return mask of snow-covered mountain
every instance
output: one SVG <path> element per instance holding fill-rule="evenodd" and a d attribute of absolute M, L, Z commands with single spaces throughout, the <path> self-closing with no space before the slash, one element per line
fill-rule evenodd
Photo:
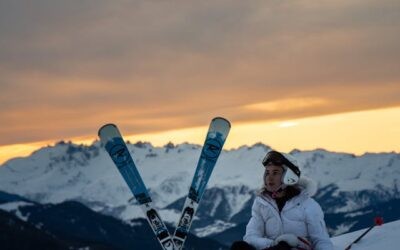
<path fill-rule="evenodd" d="M 144 219 L 135 219 L 125 222 L 92 211 L 79 202 L 71 201 L 63 202 L 55 205 L 34 203 L 20 196 L 0 192 L 0 227 L 2 231 L 0 238 L 1 249 L 89 249 L 132 249 L 132 247 L 143 249 L 159 249 L 159 246 L 155 240 L 150 228 Z M 380 226 L 376 226 L 360 241 L 353 245 L 351 249 L 374 250 L 382 249 L 393 250 L 398 249 L 400 242 L 398 235 L 400 228 L 400 219 Z M 186 246 L 191 249 L 229 249 L 232 241 L 222 244 L 209 238 L 198 238 L 190 234 Z M 371 221 L 361 230 L 331 238 L 336 250 L 343 250 L 367 229 L 373 223 Z"/>
<path fill-rule="evenodd" d="M 116 218 L 95 212 L 85 206 L 81 203 L 74 201 L 68 201 L 56 204 L 41 204 L 32 202 L 22 197 L 16 195 L 5 193 L 0 191 L 0 245 L 2 250 L 29 250 L 33 249 L 52 250 L 56 249 L 59 250 L 112 250 L 117 249 L 121 250 L 142 249 L 153 250 L 160 249 L 159 243 L 156 241 L 151 229 L 144 218 L 133 219 L 129 221 L 122 221 Z M 208 249 L 211 250 L 223 250 L 229 248 L 213 239 L 201 238 L 189 234 L 186 244 L 187 249 L 198 250 Z M 172 226 L 167 229 L 172 232 Z"/>
<path fill-rule="evenodd" d="M 42 203 L 58 203 L 69 200 L 79 201 L 96 211 L 117 217 L 126 221 L 143 216 L 138 206 L 129 203 L 132 195 L 110 158 L 98 141 L 89 146 L 79 145 L 59 141 L 56 145 L 43 148 L 35 152 L 29 157 L 10 160 L 0 167 L 0 190 L 20 195 L 34 201 Z M 326 213 L 333 214 L 355 211 L 380 202 L 387 202 L 399 199 L 400 155 L 395 153 L 367 154 L 360 156 L 342 153 L 334 153 L 320 149 L 311 151 L 294 150 L 290 153 L 300 161 L 303 174 L 312 178 L 318 183 L 319 189 L 316 198 L 321 204 Z M 224 231 L 248 220 L 250 206 L 256 192 L 262 182 L 263 169 L 260 162 L 270 147 L 259 143 L 250 147 L 244 146 L 237 149 L 222 152 L 209 183 L 207 191 L 198 211 L 197 218 L 194 222 L 193 229 L 200 237 Z M 160 213 L 165 221 L 174 224 L 178 219 L 183 200 L 187 193 L 202 146 L 184 143 L 179 145 L 168 144 L 163 147 L 154 147 L 148 143 L 139 142 L 128 146 L 157 207 L 161 209 Z M 342 233 L 351 228 L 351 220 L 347 223 L 332 227 L 332 233 Z"/>

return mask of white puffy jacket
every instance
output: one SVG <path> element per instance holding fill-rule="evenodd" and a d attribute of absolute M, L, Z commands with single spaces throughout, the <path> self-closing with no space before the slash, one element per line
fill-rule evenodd
<path fill-rule="evenodd" d="M 333 246 L 326 229 L 323 212 L 319 204 L 310 197 L 316 193 L 316 186 L 310 179 L 301 178 L 296 187 L 302 190 L 300 194 L 287 201 L 280 213 L 275 201 L 268 196 L 260 195 L 256 197 L 252 207 L 252 216 L 246 228 L 246 233 L 243 239 L 248 243 L 259 249 L 263 249 L 270 246 L 277 237 L 283 234 L 293 234 L 305 238 L 311 243 L 314 250 L 333 250 Z"/>

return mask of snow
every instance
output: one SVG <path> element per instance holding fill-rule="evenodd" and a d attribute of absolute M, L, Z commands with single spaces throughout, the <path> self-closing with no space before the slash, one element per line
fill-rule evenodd
<path fill-rule="evenodd" d="M 376 226 L 357 243 L 352 245 L 351 249 L 354 250 L 395 250 L 399 249 L 400 243 L 400 239 L 399 235 L 400 229 L 400 220 L 388 223 L 386 223 L 380 226 Z M 360 236 L 366 229 L 361 230 L 339 236 L 332 238 L 335 250 L 342 250 L 346 248 L 349 244 Z"/>
<path fill-rule="evenodd" d="M 363 212 L 353 212 L 355 213 L 347 213 L 345 216 L 346 218 L 358 216 L 363 214 Z M 372 210 L 370 210 L 365 212 L 364 213 L 372 212 Z"/>
<path fill-rule="evenodd" d="M 10 212 L 11 211 L 19 210 L 17 209 L 22 206 L 32 205 L 32 203 L 20 201 L 16 201 L 18 202 L 12 202 L 1 204 L 0 205 L 0 209 Z"/>
<path fill-rule="evenodd" d="M 166 209 L 164 209 L 159 211 L 160 216 L 164 222 L 168 223 L 175 226 L 177 222 L 177 218 L 179 218 L 181 213 L 181 211 L 177 212 L 176 210 Z"/>
<path fill-rule="evenodd" d="M 28 206 L 32 205 L 32 203 L 20 201 L 15 201 L 17 202 L 12 202 L 1 204 L 0 205 L 0 209 L 6 211 L 11 212 L 15 212 L 15 215 L 20 219 L 26 222 L 27 220 L 28 222 L 29 214 L 23 215 L 22 214 L 19 209 L 19 207 Z"/>
<path fill-rule="evenodd" d="M 211 234 L 215 234 L 221 232 L 234 226 L 236 225 L 233 223 L 228 223 L 223 221 L 217 220 L 215 223 L 206 227 L 195 230 L 195 234 L 199 237 L 205 237 Z"/>
<path fill-rule="evenodd" d="M 356 222 L 352 222 L 354 223 L 348 223 L 340 224 L 335 231 L 335 235 L 339 235 L 349 231 L 349 230 L 352 226 L 356 224 Z"/>
<path fill-rule="evenodd" d="M 133 227 L 139 227 L 143 226 L 143 223 L 142 222 L 128 221 L 127 224 Z"/>

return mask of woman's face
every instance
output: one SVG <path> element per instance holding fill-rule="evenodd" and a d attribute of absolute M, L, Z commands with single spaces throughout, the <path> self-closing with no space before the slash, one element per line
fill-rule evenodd
<path fill-rule="evenodd" d="M 280 166 L 272 165 L 272 164 L 266 166 L 266 171 L 264 176 L 265 176 L 264 182 L 267 190 L 271 192 L 277 191 L 280 187 L 282 183 L 281 184 L 281 180 L 283 172 L 283 168 Z"/>

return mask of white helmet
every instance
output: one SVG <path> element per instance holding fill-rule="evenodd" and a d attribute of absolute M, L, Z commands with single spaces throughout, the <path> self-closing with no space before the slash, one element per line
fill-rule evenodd
<path fill-rule="evenodd" d="M 297 161 L 293 157 L 288 154 L 281 153 L 277 151 L 272 150 L 267 153 L 262 162 L 265 168 L 268 164 L 272 164 L 283 167 L 284 171 L 282 175 L 282 180 L 281 180 L 284 185 L 295 185 L 299 180 L 301 173 L 299 169 Z"/>

